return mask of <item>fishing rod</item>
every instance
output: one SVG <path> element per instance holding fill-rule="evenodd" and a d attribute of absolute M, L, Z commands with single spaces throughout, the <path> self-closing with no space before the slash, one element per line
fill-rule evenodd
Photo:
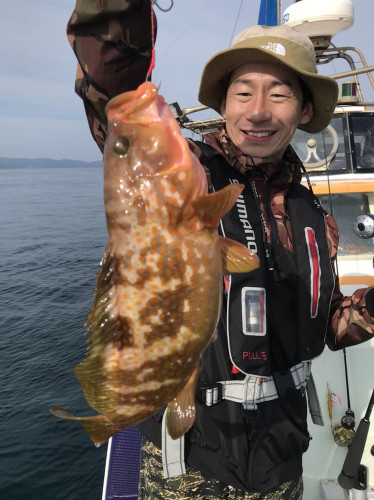
<path fill-rule="evenodd" d="M 370 424 L 370 417 L 374 403 L 374 390 L 373 390 L 366 413 L 361 420 L 352 443 L 349 448 L 340 474 L 338 478 L 338 483 L 342 488 L 347 490 L 355 488 L 358 480 L 358 474 L 360 467 L 360 463 L 365 446 Z"/>
<path fill-rule="evenodd" d="M 347 400 L 348 407 L 339 424 L 332 426 L 332 432 L 335 443 L 339 446 L 349 446 L 353 441 L 355 434 L 355 412 L 351 409 L 349 381 L 346 350 L 344 347 L 343 351 L 345 380 Z M 334 216 L 330 178 L 330 162 L 335 155 L 338 147 L 338 137 L 336 131 L 330 124 L 327 128 L 336 144 L 336 148 L 333 147 L 329 155 L 327 155 L 327 150 L 324 130 L 322 133 L 323 147 L 324 152 L 325 168 L 327 176 L 328 192 L 329 210 L 330 214 Z M 336 262 L 336 274 L 339 280 L 339 264 L 337 259 Z M 309 186 L 311 188 L 309 177 L 307 171 L 305 171 L 306 178 Z M 323 163 L 323 159 L 318 162 L 321 166 Z M 331 421 L 332 423 L 332 417 L 330 414 Z"/>
<path fill-rule="evenodd" d="M 345 376 L 348 408 L 341 420 L 341 425 L 336 427 L 334 430 L 334 438 L 337 444 L 350 447 L 352 442 L 356 441 L 354 428 L 355 426 L 355 415 L 351 408 L 349 386 L 349 380 L 348 373 L 346 349 L 343 349 L 344 361 Z M 361 214 L 355 219 L 353 226 L 354 233 L 361 239 L 369 239 L 374 237 L 374 215 L 370 214 Z M 363 445 L 363 447 L 365 446 L 366 436 Z M 359 460 L 361 459 L 363 448 L 362 451 Z M 358 442 L 361 439 L 359 435 Z M 353 434 L 353 441 L 352 441 L 352 432 Z M 358 469 L 356 467 L 356 474 Z M 342 471 L 343 477 L 345 477 L 343 473 Z"/>
<path fill-rule="evenodd" d="M 366 468 L 360 465 L 360 463 L 365 446 L 370 424 L 370 417 L 374 403 L 374 390 L 373 390 L 366 413 L 360 422 L 351 445 L 349 447 L 346 458 L 343 465 L 342 470 L 338 478 L 338 483 L 342 488 L 347 490 L 359 487 L 366 482 Z M 370 214 L 361 214 L 355 219 L 353 226 L 354 233 L 361 239 L 369 239 L 374 237 L 374 215 Z M 350 403 L 348 402 L 349 408 Z"/>

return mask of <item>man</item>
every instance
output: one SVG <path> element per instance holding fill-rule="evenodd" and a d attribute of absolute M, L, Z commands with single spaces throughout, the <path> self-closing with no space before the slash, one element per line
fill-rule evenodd
<path fill-rule="evenodd" d="M 297 128 L 312 132 L 322 131 L 329 123 L 337 100 L 337 85 L 333 80 L 317 74 L 313 46 L 308 38 L 289 27 L 256 27 L 240 32 L 230 48 L 213 55 L 203 70 L 198 100 L 222 114 L 226 124 L 218 132 L 205 136 L 204 142 L 191 142 L 191 147 L 206 168 L 211 190 L 218 190 L 233 181 L 246 186 L 234 207 L 221 222 L 220 232 L 243 243 L 257 253 L 260 259 L 260 269 L 248 274 L 234 275 L 225 279 L 222 317 L 218 327 L 217 339 L 206 349 L 196 395 L 197 413 L 195 424 L 185 437 L 185 443 L 175 443 L 178 452 L 176 459 L 166 432 L 162 432 L 163 411 L 138 426 L 144 435 L 139 499 L 300 499 L 302 495 L 302 456 L 309 444 L 305 388 L 310 375 L 310 361 L 322 352 L 326 341 L 331 349 L 337 349 L 370 339 L 374 331 L 374 303 L 372 290 L 361 289 L 350 297 L 342 297 L 332 265 L 336 257 L 338 235 L 332 216 L 325 214 L 312 192 L 300 185 L 302 165 L 289 144 Z M 103 84 L 98 86 L 87 62 L 87 55 L 98 67 L 105 56 L 77 50 L 77 55 L 87 74 L 78 84 L 90 111 L 92 90 L 107 98 L 130 87 L 111 80 L 110 93 Z M 127 16 L 143 19 L 143 33 L 151 27 L 149 5 L 146 0 L 126 14 L 126 6 L 109 13 L 110 3 L 101 9 L 100 16 L 116 17 L 118 22 L 106 26 L 121 26 Z M 75 42 L 81 41 L 82 23 L 87 22 L 80 14 L 84 1 L 78 0 L 76 11 L 69 25 L 69 32 Z M 105 119 L 99 110 L 91 124 L 100 145 L 105 141 Z M 122 44 L 131 41 L 134 32 L 130 22 L 126 36 L 117 37 L 117 49 L 122 51 Z M 151 60 L 144 46 L 136 52 L 136 44 L 131 43 L 134 53 Z M 137 57 L 131 57 L 126 67 L 137 65 Z M 102 45 L 113 51 L 115 46 L 107 43 Z"/>

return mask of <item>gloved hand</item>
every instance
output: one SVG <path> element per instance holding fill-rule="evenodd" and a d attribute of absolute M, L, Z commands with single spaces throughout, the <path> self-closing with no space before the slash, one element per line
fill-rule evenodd
<path fill-rule="evenodd" d="M 366 299 L 366 307 L 369 314 L 373 317 L 374 317 L 374 287 L 367 292 L 365 297 Z"/>

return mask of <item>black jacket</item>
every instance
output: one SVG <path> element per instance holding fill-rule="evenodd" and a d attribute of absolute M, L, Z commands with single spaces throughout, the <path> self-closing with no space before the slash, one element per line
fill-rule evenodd
<path fill-rule="evenodd" d="M 256 411 L 244 410 L 241 404 L 224 400 L 210 408 L 200 402 L 200 391 L 205 385 L 209 386 L 220 380 L 243 379 L 243 373 L 233 373 L 233 363 L 229 355 L 226 315 L 224 310 L 218 329 L 218 337 L 205 351 L 197 392 L 197 414 L 194 426 L 186 436 L 186 462 L 209 477 L 213 477 L 244 491 L 267 492 L 284 482 L 299 477 L 302 472 L 302 455 L 307 450 L 310 439 L 307 428 L 307 405 L 304 390 L 293 391 L 275 400 L 258 404 Z M 306 257 L 304 247 L 295 245 L 295 254 L 288 253 L 278 242 L 274 228 L 270 251 L 275 270 L 270 271 L 263 243 L 261 223 L 258 212 L 260 208 L 251 198 L 250 182 L 236 171 L 230 170 L 222 155 L 213 155 L 204 162 L 210 170 L 213 184 L 218 189 L 228 182 L 224 177 L 225 173 L 245 184 L 244 195 L 249 219 L 256 233 L 260 263 L 260 271 L 238 276 L 239 284 L 235 296 L 245 284 L 266 287 L 269 314 L 267 314 L 269 355 L 266 369 L 281 374 L 296 363 L 313 358 L 322 352 L 324 345 L 329 306 L 334 283 L 326 237 L 323 213 L 309 190 L 298 184 L 291 184 L 287 195 L 288 211 L 296 214 L 302 210 L 303 220 L 315 226 L 315 234 L 320 254 L 321 280 L 321 314 L 313 320 L 307 318 L 310 305 L 304 303 L 310 295 L 310 289 L 305 281 L 306 274 L 303 265 Z M 142 433 L 161 448 L 161 412 L 138 426 Z M 238 234 L 237 207 L 234 206 L 223 225 L 226 231 Z M 304 229 L 294 214 L 293 232 L 296 240 Z M 242 337 L 240 319 L 230 337 Z M 231 322 L 235 324 L 235 317 L 240 317 L 240 311 L 235 310 Z"/>

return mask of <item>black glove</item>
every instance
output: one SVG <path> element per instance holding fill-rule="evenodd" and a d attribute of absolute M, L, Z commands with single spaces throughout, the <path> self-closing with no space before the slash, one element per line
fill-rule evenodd
<path fill-rule="evenodd" d="M 367 292 L 365 297 L 366 299 L 366 307 L 369 314 L 373 317 L 374 317 L 374 287 Z"/>

